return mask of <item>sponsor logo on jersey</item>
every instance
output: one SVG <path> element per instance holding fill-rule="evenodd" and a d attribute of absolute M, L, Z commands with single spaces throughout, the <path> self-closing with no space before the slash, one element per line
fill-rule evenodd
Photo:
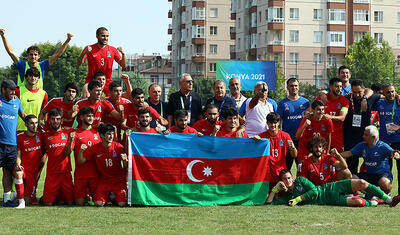
<path fill-rule="evenodd" d="M 16 109 L 17 109 L 17 107 L 14 103 L 13 108 Z"/>
<path fill-rule="evenodd" d="M 110 51 L 107 51 L 107 58 L 111 58 L 111 54 Z"/>
<path fill-rule="evenodd" d="M 30 99 L 25 100 L 28 102 L 32 102 L 36 100 L 32 99 L 33 100 Z"/>
<path fill-rule="evenodd" d="M 39 146 L 36 146 L 24 149 L 25 152 L 29 152 L 38 150 L 42 149 L 41 148 L 40 144 Z"/>
<path fill-rule="evenodd" d="M 113 158 L 116 158 L 117 156 L 117 154 L 115 150 L 113 150 L 112 155 Z"/>
<path fill-rule="evenodd" d="M 305 109 L 304 108 L 303 104 L 300 104 L 299 108 L 301 109 Z"/>
<path fill-rule="evenodd" d="M 30 144 L 29 140 L 25 140 L 23 143 L 25 144 L 23 145 L 29 145 Z"/>
<path fill-rule="evenodd" d="M 67 144 L 65 143 L 57 143 L 49 145 L 49 148 L 63 147 Z"/>
<path fill-rule="evenodd" d="M 299 186 L 297 186 L 296 188 L 300 193 L 303 189 L 303 187 Z"/>
<path fill-rule="evenodd" d="M 366 150 L 363 150 L 362 152 L 362 156 L 365 157 L 366 157 Z"/>
<path fill-rule="evenodd" d="M 374 156 L 379 156 L 379 153 L 378 152 L 374 152 L 373 155 Z"/>
<path fill-rule="evenodd" d="M 326 129 L 324 125 L 321 125 L 321 131 L 326 131 Z"/>

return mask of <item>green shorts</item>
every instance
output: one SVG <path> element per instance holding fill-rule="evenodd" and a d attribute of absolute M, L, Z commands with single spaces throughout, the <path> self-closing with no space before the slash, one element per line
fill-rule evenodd
<path fill-rule="evenodd" d="M 347 180 L 338 181 L 326 184 L 321 187 L 321 198 L 325 205 L 329 205 L 346 206 L 347 204 L 347 194 L 352 194 L 353 192 L 351 186 L 351 179 L 347 179 Z"/>

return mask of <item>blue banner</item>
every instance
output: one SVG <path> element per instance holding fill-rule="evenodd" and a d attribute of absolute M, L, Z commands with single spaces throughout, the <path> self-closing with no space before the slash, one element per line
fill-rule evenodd
<path fill-rule="evenodd" d="M 254 88 L 254 86 L 257 82 L 262 81 L 267 82 L 269 90 L 275 90 L 276 84 L 276 66 L 274 61 L 217 61 L 217 67 L 216 80 L 224 80 L 228 88 L 229 80 L 235 77 L 240 79 L 242 86 L 242 90 L 248 91 L 252 91 Z"/>

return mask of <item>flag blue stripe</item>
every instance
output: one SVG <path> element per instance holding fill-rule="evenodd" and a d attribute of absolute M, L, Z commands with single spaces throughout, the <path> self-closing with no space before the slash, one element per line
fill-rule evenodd
<path fill-rule="evenodd" d="M 233 159 L 266 156 L 270 155 L 270 145 L 269 140 L 264 139 L 257 141 L 247 138 L 216 137 L 206 136 L 199 137 L 193 134 L 188 134 L 172 133 L 167 135 L 157 134 L 152 134 L 132 132 L 130 139 L 133 154 L 148 157 L 162 157 L 185 158 L 210 159 Z M 177 148 L 177 146 L 190 146 L 190 148 Z M 235 144 L 235 148 L 230 148 Z"/>

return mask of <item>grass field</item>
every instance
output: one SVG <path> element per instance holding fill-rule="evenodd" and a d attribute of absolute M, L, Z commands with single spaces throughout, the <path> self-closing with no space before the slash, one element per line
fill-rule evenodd
<path fill-rule="evenodd" d="M 1 208 L 2 219 L 0 223 L 0 234 L 68 234 L 72 233 L 93 234 L 149 233 L 174 234 L 255 234 L 277 233 L 288 234 L 330 234 L 334 233 L 367 234 L 399 234 L 400 228 L 399 218 L 400 214 L 400 207 L 392 208 L 386 205 L 366 208 L 354 208 L 323 206 L 306 206 L 291 207 L 285 206 L 232 206 L 210 207 L 155 207 L 127 208 L 107 207 L 103 208 L 55 206 L 56 207 L 30 206 L 21 211 L 14 208 Z M 43 175 L 39 185 L 38 196 L 40 197 L 43 189 L 44 177 Z M 397 180 L 395 180 L 393 189 L 397 187 Z"/>

